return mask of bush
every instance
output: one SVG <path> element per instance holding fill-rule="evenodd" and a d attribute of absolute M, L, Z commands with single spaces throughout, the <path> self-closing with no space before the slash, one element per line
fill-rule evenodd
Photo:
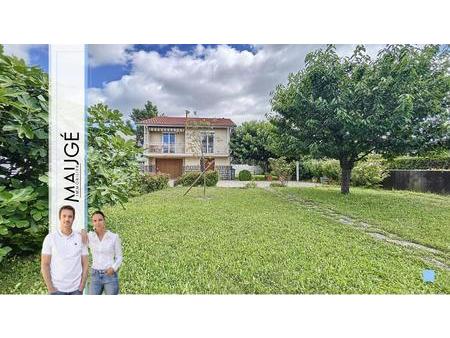
<path fill-rule="evenodd" d="M 270 167 L 272 171 L 271 173 L 277 176 L 281 182 L 284 182 L 290 179 L 290 175 L 292 171 L 295 164 L 291 162 L 291 163 L 288 162 L 285 157 L 281 157 L 277 159 L 269 158 Z"/>
<path fill-rule="evenodd" d="M 256 181 L 264 181 L 266 180 L 266 176 L 264 175 L 253 175 L 253 180 Z"/>
<path fill-rule="evenodd" d="M 378 161 L 372 161 L 368 160 L 370 161 L 359 162 L 356 166 L 352 171 L 351 182 L 354 186 L 374 187 L 378 187 L 382 182 L 388 175 L 388 172 L 384 169 L 386 169 L 382 162 Z"/>
<path fill-rule="evenodd" d="M 142 193 L 149 193 L 167 188 L 169 186 L 168 184 L 170 176 L 167 174 L 143 174 L 141 177 L 141 189 Z"/>
<path fill-rule="evenodd" d="M 418 157 L 410 157 L 408 156 L 398 157 L 388 162 L 388 168 L 391 169 L 450 169 L 450 154 L 445 154 L 440 156 Z"/>
<path fill-rule="evenodd" d="M 303 167 L 306 172 L 303 176 L 319 179 L 325 176 L 331 180 L 336 182 L 340 181 L 340 168 L 339 161 L 335 160 L 316 160 L 312 159 L 304 162 Z"/>
<path fill-rule="evenodd" d="M 252 179 L 252 174 L 247 170 L 242 170 L 241 172 L 240 170 L 238 177 L 239 177 L 239 181 L 251 181 Z"/>
<path fill-rule="evenodd" d="M 322 162 L 322 176 L 328 177 L 331 180 L 335 182 L 339 182 L 341 178 L 341 170 L 340 166 L 339 161 L 335 160 L 326 160 Z"/>
<path fill-rule="evenodd" d="M 219 173 L 216 171 L 207 171 L 204 176 L 197 181 L 195 185 L 196 186 L 197 186 L 203 185 L 204 179 L 206 182 L 206 186 L 210 187 L 212 186 L 216 186 L 219 179 Z M 190 186 L 194 183 L 194 182 L 201 174 L 201 172 L 190 172 L 183 174 L 175 183 L 175 185 Z"/>
<path fill-rule="evenodd" d="M 207 171 L 205 174 L 206 186 L 210 187 L 212 186 L 216 186 L 218 182 L 219 178 L 219 174 L 218 171 Z M 199 180 L 202 181 L 202 179 Z M 203 182 L 202 183 L 203 185 Z"/>
<path fill-rule="evenodd" d="M 351 183 L 355 186 L 375 187 L 380 185 L 381 183 L 387 176 L 385 161 L 380 158 L 382 157 L 373 155 L 374 156 L 369 156 L 367 160 L 358 162 L 352 172 Z M 325 160 L 309 160 L 304 162 L 303 166 L 311 177 L 318 180 L 322 177 L 327 177 L 334 183 L 340 182 L 341 178 L 341 171 L 339 161 L 330 159 Z"/>

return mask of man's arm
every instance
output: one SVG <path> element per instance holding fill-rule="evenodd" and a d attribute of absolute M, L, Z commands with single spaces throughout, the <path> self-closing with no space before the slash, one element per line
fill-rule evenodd
<path fill-rule="evenodd" d="M 88 274 L 89 260 L 88 255 L 83 255 L 81 256 L 82 270 L 82 276 L 79 288 L 80 291 L 83 291 L 85 285 L 87 280 Z"/>
<path fill-rule="evenodd" d="M 54 287 L 52 283 L 50 271 L 51 255 L 43 254 L 41 256 L 41 272 L 45 283 L 49 292 L 51 293 L 57 291 Z"/>

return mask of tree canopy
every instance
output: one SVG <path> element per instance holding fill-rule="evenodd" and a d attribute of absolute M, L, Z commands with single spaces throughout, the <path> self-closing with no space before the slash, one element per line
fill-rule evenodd
<path fill-rule="evenodd" d="M 272 124 L 266 121 L 250 121 L 244 123 L 236 128 L 232 134 L 230 140 L 230 145 L 231 155 L 234 163 L 245 163 L 255 165 L 259 165 L 266 171 L 268 171 L 269 162 L 269 158 L 277 157 L 272 147 L 275 128 Z"/>
<path fill-rule="evenodd" d="M 379 52 L 378 57 L 373 59 L 367 54 L 364 46 L 357 46 L 351 57 L 342 57 L 338 55 L 334 46 L 309 53 L 305 59 L 305 68 L 296 73 L 289 75 L 287 83 L 278 85 L 273 93 L 271 122 L 276 126 L 279 134 L 286 134 L 294 140 L 299 152 L 310 154 L 316 157 L 326 157 L 339 160 L 342 172 L 342 193 L 348 193 L 351 171 L 356 162 L 375 152 L 388 157 L 406 153 L 411 153 L 443 146 L 449 131 L 449 92 L 450 86 L 448 49 L 430 45 L 420 48 L 409 45 L 390 45 Z"/>
<path fill-rule="evenodd" d="M 152 103 L 151 101 L 147 101 L 145 104 L 143 109 L 138 108 L 134 108 L 130 116 L 133 122 L 136 124 L 140 121 L 150 118 L 158 116 L 159 114 L 157 106 Z M 136 128 L 136 143 L 137 145 L 141 145 L 143 144 L 144 136 L 144 130 L 142 126 L 137 125 Z"/>

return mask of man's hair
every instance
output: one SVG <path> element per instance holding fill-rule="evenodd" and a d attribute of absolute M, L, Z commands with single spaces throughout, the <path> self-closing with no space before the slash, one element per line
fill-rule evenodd
<path fill-rule="evenodd" d="M 98 210 L 94 212 L 91 217 L 92 217 L 97 214 L 101 215 L 105 220 L 106 217 L 102 211 Z"/>
<path fill-rule="evenodd" d="M 75 210 L 72 206 L 68 205 L 66 205 L 62 206 L 59 210 L 59 219 L 61 216 L 62 210 L 71 210 L 73 214 L 74 219 L 75 217 Z"/>

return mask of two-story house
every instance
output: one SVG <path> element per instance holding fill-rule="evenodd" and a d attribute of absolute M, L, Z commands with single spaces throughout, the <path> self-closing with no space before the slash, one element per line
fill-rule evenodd
<path fill-rule="evenodd" d="M 232 129 L 236 126 L 232 120 L 224 118 L 197 118 L 175 117 L 160 116 L 141 121 L 139 125 L 144 126 L 144 153 L 145 161 L 144 170 L 148 172 L 157 172 L 170 174 L 171 178 L 176 178 L 187 172 L 200 171 L 203 166 L 201 162 L 202 155 L 209 170 L 218 170 L 221 179 L 231 179 L 231 163 L 229 142 Z"/>

